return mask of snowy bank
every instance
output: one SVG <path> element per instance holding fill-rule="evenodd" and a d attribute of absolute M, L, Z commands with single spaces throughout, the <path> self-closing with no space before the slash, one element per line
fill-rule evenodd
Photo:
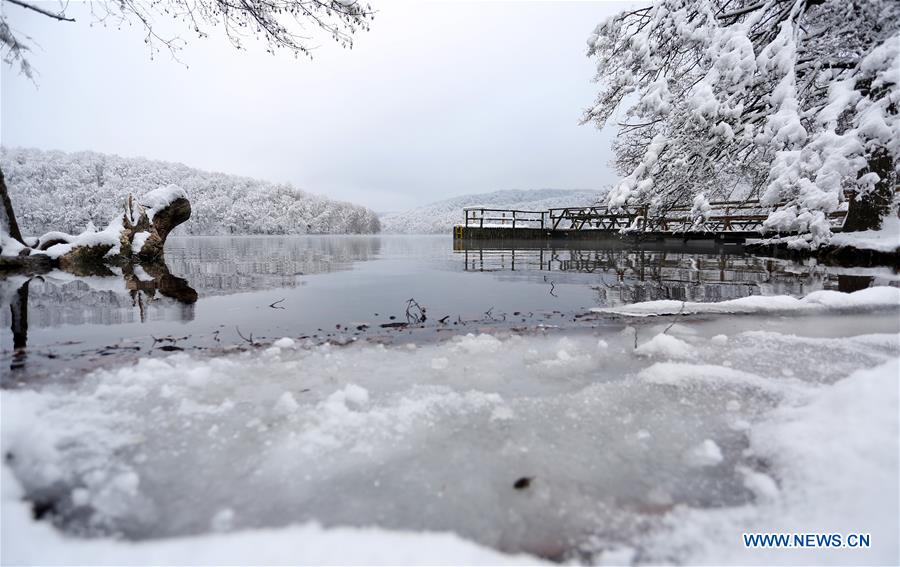
<path fill-rule="evenodd" d="M 900 219 L 893 213 L 884 218 L 881 230 L 839 233 L 832 236 L 830 245 L 836 247 L 848 247 L 863 250 L 870 250 L 888 253 L 900 251 Z"/>
<path fill-rule="evenodd" d="M 848 310 L 900 309 L 900 288 L 885 286 L 879 286 L 848 293 L 829 290 L 818 290 L 798 299 L 790 296 L 752 296 L 712 303 L 685 302 L 674 300 L 651 301 L 613 307 L 590 309 L 596 313 L 610 313 L 631 316 L 652 316 L 707 313 L 712 314 L 754 314 L 799 312 L 808 313 Z"/>
<path fill-rule="evenodd" d="M 594 335 L 518 336 L 468 335 L 425 346 L 313 346 L 287 337 L 256 351 L 209 359 L 181 354 L 93 372 L 76 380 L 0 391 L 0 444 L 5 455 L 3 493 L 3 563 L 379 563 L 488 563 L 537 561 L 532 557 L 507 557 L 478 546 L 554 559 L 622 563 L 765 563 L 774 557 L 780 562 L 898 563 L 897 381 L 900 334 L 895 317 L 867 315 L 866 334 L 854 334 L 848 325 L 833 325 L 831 337 L 820 337 L 824 322 L 815 316 L 792 320 L 789 334 L 758 328 L 759 322 L 746 317 L 669 325 L 665 322 Z M 740 532 L 782 530 L 872 533 L 870 549 L 744 550 Z M 18 487 L 70 533 L 93 536 L 88 540 L 62 535 L 28 517 Z"/>

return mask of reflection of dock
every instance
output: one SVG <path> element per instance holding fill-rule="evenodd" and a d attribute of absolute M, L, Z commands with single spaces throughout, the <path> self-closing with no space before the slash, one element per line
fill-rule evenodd
<path fill-rule="evenodd" d="M 659 299 L 714 301 L 763 294 L 801 295 L 820 289 L 851 291 L 870 286 L 873 276 L 848 275 L 832 272 L 826 267 L 811 263 L 805 266 L 792 261 L 744 254 L 740 246 L 721 246 L 702 249 L 696 246 L 683 246 L 676 248 L 658 243 L 643 243 L 639 249 L 616 240 L 589 247 L 583 242 L 563 241 L 475 242 L 457 241 L 455 251 L 463 258 L 465 271 L 492 272 L 499 276 L 527 279 L 539 282 L 551 279 L 556 282 L 590 286 L 597 291 L 599 304 L 612 305 Z"/>
<path fill-rule="evenodd" d="M 741 243 L 750 238 L 759 238 L 767 231 L 764 222 L 781 205 L 765 206 L 756 200 L 710 202 L 701 215 L 690 207 L 671 207 L 662 212 L 652 211 L 647 206 L 631 206 L 619 209 L 600 206 L 553 208 L 543 211 L 468 207 L 464 209 L 465 221 L 454 228 L 454 240 L 521 239 L 557 239 L 590 240 L 614 239 L 624 235 L 644 240 L 670 240 L 685 241 L 700 240 Z M 828 215 L 833 231 L 839 231 L 843 225 L 847 212 L 841 209 Z"/>

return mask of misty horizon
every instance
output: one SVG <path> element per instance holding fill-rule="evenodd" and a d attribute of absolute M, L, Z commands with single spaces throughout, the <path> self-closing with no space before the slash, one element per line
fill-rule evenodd
<path fill-rule="evenodd" d="M 2 71 L 2 143 L 7 146 L 71 152 L 89 151 L 184 164 L 189 167 L 289 184 L 305 191 L 363 205 L 379 212 L 400 211 L 458 196 L 512 189 L 601 189 L 617 180 L 610 168 L 612 133 L 579 123 L 583 109 L 591 105 L 596 87 L 585 41 L 597 23 L 620 9 L 625 3 L 468 3 L 391 1 L 378 4 L 371 30 L 357 35 L 353 49 L 343 49 L 328 38 L 318 38 L 313 60 L 268 54 L 252 41 L 240 52 L 214 32 L 205 40 L 181 34 L 188 43 L 175 62 L 165 49 L 151 59 L 138 29 L 90 26 L 92 17 L 86 5 L 69 6 L 76 23 L 59 22 L 4 4 L 11 27 L 33 37 L 40 46 L 29 56 L 38 73 L 34 82 L 5 65 Z M 171 22 L 159 21 L 164 30 L 180 31 Z"/>

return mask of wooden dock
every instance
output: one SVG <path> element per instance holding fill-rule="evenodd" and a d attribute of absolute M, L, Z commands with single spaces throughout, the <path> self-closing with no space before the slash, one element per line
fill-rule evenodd
<path fill-rule="evenodd" d="M 759 238 L 766 235 L 764 222 L 771 212 L 779 207 L 762 206 L 757 200 L 709 202 L 710 210 L 705 219 L 699 222 L 695 220 L 689 207 L 670 208 L 662 215 L 650 215 L 647 206 L 638 206 L 615 210 L 599 205 L 580 207 L 553 208 L 543 211 L 468 207 L 464 209 L 465 223 L 454 227 L 454 240 L 558 239 L 595 240 L 632 236 L 644 240 L 710 240 L 741 243 L 750 238 Z M 847 215 L 845 210 L 829 214 L 833 232 L 839 232 Z"/>

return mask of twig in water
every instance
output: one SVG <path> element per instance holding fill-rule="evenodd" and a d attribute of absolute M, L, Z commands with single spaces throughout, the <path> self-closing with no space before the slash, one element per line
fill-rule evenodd
<path fill-rule="evenodd" d="M 493 306 L 484 313 L 487 318 L 491 321 L 500 321 L 501 319 L 496 318 L 492 313 L 494 307 Z M 502 321 L 506 321 L 506 315 L 504 312 L 502 315 Z"/>
<path fill-rule="evenodd" d="M 249 338 L 245 337 L 241 332 L 239 328 L 239 327 L 236 326 L 235 328 L 238 335 L 241 339 L 248 343 L 252 346 L 257 346 L 257 343 L 253 341 L 252 332 L 249 334 Z"/>
<path fill-rule="evenodd" d="M 678 320 L 678 319 L 683 313 L 685 307 L 686 301 L 682 301 L 682 303 L 679 311 L 676 315 L 672 322 L 666 327 L 662 334 L 666 334 Z"/>
<path fill-rule="evenodd" d="M 421 306 L 414 298 L 411 298 L 407 301 L 406 312 L 407 323 L 421 323 L 425 322 L 427 318 L 426 313 L 426 309 Z"/>
<path fill-rule="evenodd" d="M 279 306 L 277 305 L 285 301 L 285 297 L 270 304 L 269 305 L 270 308 L 277 309 L 285 309 L 285 307 Z"/>
<path fill-rule="evenodd" d="M 547 276 L 545 274 L 544 279 L 545 282 L 549 282 L 551 287 L 549 291 L 550 295 L 554 297 L 558 297 L 558 295 L 554 292 L 555 290 L 555 282 L 552 280 L 548 280 Z"/>

